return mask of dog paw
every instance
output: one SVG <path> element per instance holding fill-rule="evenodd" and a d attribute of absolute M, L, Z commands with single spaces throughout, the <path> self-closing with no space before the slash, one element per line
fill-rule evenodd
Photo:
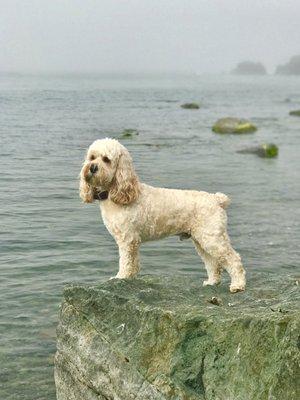
<path fill-rule="evenodd" d="M 117 274 L 116 276 L 109 278 L 112 279 L 119 279 L 117 280 L 123 279 L 127 279 L 132 277 L 129 275 Z"/>
<path fill-rule="evenodd" d="M 203 286 L 215 286 L 220 284 L 220 281 L 214 281 L 206 280 L 204 281 L 203 282 Z"/>
<path fill-rule="evenodd" d="M 243 286 L 231 285 L 230 288 L 230 292 L 233 293 L 241 292 L 245 290 L 245 286 Z"/>

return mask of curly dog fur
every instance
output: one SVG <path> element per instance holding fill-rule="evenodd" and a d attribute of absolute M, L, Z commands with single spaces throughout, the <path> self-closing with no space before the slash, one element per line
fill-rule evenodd
<path fill-rule="evenodd" d="M 80 175 L 80 196 L 84 202 L 91 203 L 97 199 L 101 199 L 100 207 L 104 223 L 108 230 L 114 238 L 119 247 L 119 271 L 115 278 L 124 278 L 133 277 L 140 271 L 139 254 L 139 247 L 141 243 L 152 240 L 160 239 L 170 235 L 179 235 L 183 238 L 191 236 L 197 251 L 204 261 L 208 276 L 203 285 L 215 285 L 220 283 L 222 268 L 226 269 L 231 278 L 230 291 L 236 292 L 245 290 L 245 274 L 239 254 L 232 248 L 227 231 L 227 218 L 225 210 L 230 201 L 226 195 L 221 193 L 212 194 L 201 191 L 167 189 L 163 188 L 156 188 L 140 182 L 135 172 L 130 154 L 126 148 L 114 139 L 108 138 L 96 141 L 89 147 Z"/>

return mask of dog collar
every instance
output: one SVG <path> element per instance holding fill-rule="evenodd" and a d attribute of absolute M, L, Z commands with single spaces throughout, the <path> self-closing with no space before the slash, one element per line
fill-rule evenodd
<path fill-rule="evenodd" d="M 97 200 L 102 201 L 107 199 L 108 197 L 108 191 L 103 191 L 101 192 L 96 192 L 94 195 L 94 199 Z"/>

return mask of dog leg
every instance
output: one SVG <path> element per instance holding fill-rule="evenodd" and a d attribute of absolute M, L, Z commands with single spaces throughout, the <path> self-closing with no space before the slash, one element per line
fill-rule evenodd
<path fill-rule="evenodd" d="M 119 244 L 119 271 L 115 278 L 121 279 L 133 277 L 137 275 L 140 269 L 139 256 L 139 243 L 135 242 L 125 243 Z"/>
<path fill-rule="evenodd" d="M 222 270 L 214 258 L 209 255 L 208 253 L 203 250 L 199 243 L 195 240 L 194 241 L 194 242 L 196 249 L 198 253 L 202 259 L 205 265 L 206 270 L 208 275 L 208 279 L 203 282 L 203 286 L 212 285 L 218 285 L 221 281 L 221 270 Z"/>
<path fill-rule="evenodd" d="M 223 245 L 219 241 L 218 247 L 216 253 L 214 248 L 213 254 L 218 261 L 220 265 L 226 269 L 231 278 L 230 291 L 234 293 L 245 290 L 246 281 L 245 276 L 245 271 L 242 264 L 240 255 L 233 249 L 230 243 L 228 238 L 228 240 L 224 240 Z M 219 250 L 220 248 L 220 253 L 218 254 Z"/>
<path fill-rule="evenodd" d="M 230 291 L 234 293 L 245 290 L 246 280 L 245 276 L 246 274 L 242 264 L 240 255 L 229 245 L 228 254 L 224 261 L 223 265 L 229 274 L 231 278 Z"/>
<path fill-rule="evenodd" d="M 246 281 L 245 276 L 245 271 L 242 264 L 240 255 L 233 249 L 230 243 L 230 240 L 226 231 L 217 231 L 217 233 L 209 232 L 200 232 L 199 238 L 201 238 L 199 241 L 204 251 L 214 260 L 212 263 L 221 267 L 225 268 L 229 274 L 231 279 L 230 290 L 233 293 L 245 290 Z"/>

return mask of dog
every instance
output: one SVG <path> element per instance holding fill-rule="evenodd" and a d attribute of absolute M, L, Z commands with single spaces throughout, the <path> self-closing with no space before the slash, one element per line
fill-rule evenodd
<path fill-rule="evenodd" d="M 181 239 L 191 238 L 206 267 L 208 277 L 202 285 L 218 285 L 221 280 L 221 273 L 224 268 L 229 274 L 231 279 L 230 290 L 233 293 L 245 290 L 246 278 L 240 255 L 232 248 L 227 231 L 227 216 L 225 210 L 231 201 L 225 194 L 219 193 L 213 194 L 202 191 L 184 190 L 157 188 L 140 182 L 133 165 L 132 159 L 127 149 L 115 139 L 107 138 L 94 141 L 88 149 L 80 174 L 80 196 L 85 203 L 91 203 L 99 199 L 103 222 L 110 233 L 114 238 L 119 248 L 119 270 L 115 278 L 123 279 L 136 276 L 140 270 L 139 249 L 141 243 L 163 238 L 172 235 L 179 235 Z"/>

